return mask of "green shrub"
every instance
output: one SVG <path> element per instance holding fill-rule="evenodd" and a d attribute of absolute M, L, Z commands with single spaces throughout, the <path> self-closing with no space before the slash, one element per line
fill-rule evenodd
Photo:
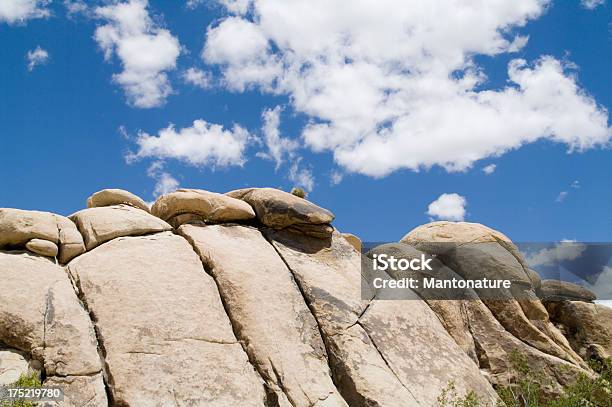
<path fill-rule="evenodd" d="M 479 401 L 476 395 L 473 391 L 468 392 L 464 397 L 460 397 L 457 392 L 456 387 L 454 381 L 450 381 L 447 386 L 440 394 L 437 398 L 438 405 L 441 407 L 479 407 Z"/>
<path fill-rule="evenodd" d="M 551 383 L 542 372 L 535 371 L 529 366 L 527 358 L 517 352 L 513 352 L 510 356 L 511 366 L 515 373 L 515 379 L 504 386 L 497 386 L 496 390 L 502 401 L 500 406 L 513 407 L 612 407 L 612 358 L 590 362 L 591 368 L 598 374 L 595 378 L 585 374 L 580 374 L 575 383 L 565 386 L 563 394 L 559 397 L 551 400 L 546 398 L 543 391 L 543 387 Z M 437 399 L 439 407 L 477 407 L 481 405 L 475 393 L 471 391 L 463 397 L 458 396 L 454 382 L 450 381 Z"/>
<path fill-rule="evenodd" d="M 21 387 L 38 388 L 42 386 L 38 372 L 34 371 L 30 371 L 26 374 L 21 374 L 18 380 L 6 387 Z M 35 403 L 27 401 L 18 400 L 16 401 L 0 401 L 0 407 L 35 407 Z"/>
<path fill-rule="evenodd" d="M 294 187 L 291 191 L 291 194 L 301 198 L 305 198 L 306 197 L 306 193 L 303 189 L 298 187 Z"/>

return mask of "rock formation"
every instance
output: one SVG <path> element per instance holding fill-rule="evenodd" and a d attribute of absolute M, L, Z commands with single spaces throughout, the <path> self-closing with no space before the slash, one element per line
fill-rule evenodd
<path fill-rule="evenodd" d="M 86 208 L 68 217 L 42 212 L 0 208 L 0 271 L 3 283 L 0 293 L 0 384 L 11 383 L 29 368 L 39 372 L 45 385 L 61 385 L 67 390 L 62 406 L 326 406 L 432 406 L 451 381 L 462 396 L 473 391 L 483 406 L 494 406 L 499 400 L 493 386 L 505 384 L 515 374 L 508 359 L 516 351 L 553 379 L 545 391 L 554 395 L 581 373 L 592 374 L 584 361 L 591 357 L 606 358 L 612 351 L 612 311 L 592 303 L 592 294 L 577 287 L 542 280 L 527 264 L 511 240 L 499 232 L 478 224 L 437 222 L 416 228 L 397 243 L 374 249 L 408 259 L 435 253 L 434 274 L 461 279 L 506 277 L 515 283 L 502 299 L 491 298 L 483 291 L 466 289 L 461 299 L 429 297 L 427 291 L 406 289 L 401 300 L 388 291 L 364 284 L 364 273 L 369 273 L 367 257 L 360 253 L 361 240 L 333 229 L 333 213 L 297 196 L 269 188 L 249 188 L 221 194 L 195 189 L 182 189 L 160 197 L 150 209 L 143 200 L 129 192 L 110 188 L 91 195 Z"/>

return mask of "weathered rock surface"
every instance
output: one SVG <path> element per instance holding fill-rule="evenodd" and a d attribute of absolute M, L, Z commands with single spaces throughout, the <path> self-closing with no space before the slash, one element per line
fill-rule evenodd
<path fill-rule="evenodd" d="M 8 349 L 0 348 L 0 386 L 13 384 L 23 374 L 27 374 L 30 369 L 29 363 L 26 357 L 21 353 L 13 349 Z"/>
<path fill-rule="evenodd" d="M 152 213 L 162 219 L 167 221 L 172 218 L 187 214 L 192 215 L 197 215 L 201 220 L 212 223 L 231 222 L 253 219 L 256 215 L 252 207 L 245 202 L 228 196 L 203 190 L 193 189 L 180 189 L 176 191 L 159 197 L 152 207 Z M 177 221 L 174 226 L 181 226 Z"/>
<path fill-rule="evenodd" d="M 58 246 L 54 243 L 47 240 L 39 239 L 31 239 L 26 245 L 26 249 L 32 252 L 43 256 L 55 258 L 58 254 Z"/>
<path fill-rule="evenodd" d="M 485 403 L 493 403 L 496 399 L 495 392 L 480 373 L 477 366 L 459 347 L 447 333 L 431 309 L 416 296 L 407 301 L 387 300 L 361 300 L 361 257 L 339 233 L 335 233 L 330 241 L 323 241 L 286 232 L 270 232 L 273 243 L 294 274 L 318 322 L 326 342 L 334 376 L 343 395 L 350 405 L 360 405 L 365 399 L 381 405 L 433 405 L 450 380 L 454 380 L 459 392 L 465 393 L 472 389 Z M 393 390 L 394 400 L 390 401 L 384 391 Z M 366 368 L 360 360 L 366 360 L 376 368 Z"/>
<path fill-rule="evenodd" d="M 184 225 L 178 231 L 191 242 L 214 277 L 234 325 L 239 327 L 238 337 L 245 345 L 250 358 L 278 400 L 289 400 L 283 404 L 295 406 L 345 406 L 346 404 L 334 386 L 329 369 L 326 351 L 315 320 L 308 308 L 290 271 L 271 245 L 256 228 L 237 225 L 224 225 L 204 226 Z"/>
<path fill-rule="evenodd" d="M 505 329 L 519 339 L 547 354 L 553 355 L 586 368 L 586 364 L 573 350 L 567 340 L 549 320 L 546 309 L 538 299 L 533 286 L 532 276 L 521 254 L 514 244 L 504 235 L 483 225 L 461 222 L 434 222 L 415 229 L 403 238 L 402 242 L 413 246 L 429 254 L 435 254 L 446 265 L 464 279 L 502 279 L 511 280 L 512 289 L 475 289 L 477 295 L 486 305 Z"/>
<path fill-rule="evenodd" d="M 548 310 L 552 321 L 561 327 L 573 348 L 580 356 L 586 359 L 590 357 L 595 357 L 599 359 L 603 359 L 612 356 L 612 309 L 602 305 L 590 303 L 582 301 L 551 301 L 545 303 Z"/>
<path fill-rule="evenodd" d="M 362 241 L 356 236 L 350 233 L 342 233 L 342 236 L 359 252 L 361 252 L 362 248 Z"/>
<path fill-rule="evenodd" d="M 28 369 L 40 371 L 46 385 L 64 386 L 67 395 L 61 406 L 353 406 L 431 406 L 452 380 L 460 396 L 474 390 L 484 406 L 498 402 L 491 385 L 506 385 L 520 377 L 511 360 L 521 354 L 531 369 L 544 374 L 544 392 L 552 397 L 582 374 L 593 375 L 582 359 L 609 357 L 612 350 L 612 310 L 592 303 L 593 293 L 568 283 L 544 281 L 530 269 L 515 245 L 506 236 L 481 224 L 438 222 L 416 228 L 397 243 L 375 249 L 404 259 L 435 255 L 430 271 L 389 272 L 395 278 L 421 276 L 463 279 L 511 279 L 513 288 L 502 293 L 483 290 L 376 289 L 368 283 L 373 275 L 370 259 L 360 255 L 361 243 L 354 235 L 342 235 L 331 226 L 332 213 L 303 199 L 271 188 L 250 188 L 221 195 L 199 190 L 181 190 L 158 199 L 153 216 L 140 199 L 124 190 L 106 190 L 92 195 L 88 208 L 68 218 L 45 212 L 0 209 L 0 310 L 0 383 L 12 382 Z"/>
<path fill-rule="evenodd" d="M 81 382 L 82 394 L 96 395 L 98 403 L 88 402 L 90 397 L 80 398 L 78 394 L 73 395 L 71 401 L 63 405 L 107 406 L 101 372 L 101 364 L 97 349 L 97 343 L 92 324 L 87 313 L 80 303 L 64 270 L 47 259 L 25 253 L 0 252 L 0 274 L 2 278 L 2 288 L 0 292 L 0 341 L 6 346 L 28 355 L 32 360 L 37 360 L 45 372 L 49 383 L 60 377 Z"/>
<path fill-rule="evenodd" d="M 304 199 L 283 191 L 271 188 L 248 188 L 229 192 L 225 195 L 247 202 L 253 207 L 259 221 L 264 225 L 274 229 L 282 229 L 289 228 L 311 236 L 325 238 L 330 236 L 334 229 L 329 225 L 334 218 L 332 213 Z"/>
<path fill-rule="evenodd" d="M 87 208 L 111 206 L 119 205 L 123 204 L 132 206 L 143 210 L 149 213 L 149 206 L 141 198 L 130 192 L 120 189 L 105 189 L 92 194 L 87 200 Z"/>
<path fill-rule="evenodd" d="M 59 232 L 59 255 L 58 259 L 60 263 L 65 264 L 67 263 L 75 257 L 85 252 L 86 250 L 83 238 L 76 225 L 69 219 L 63 216 L 55 215 L 56 220 Z"/>
<path fill-rule="evenodd" d="M 564 301 L 562 300 L 591 302 L 596 299 L 596 295 L 589 290 L 579 285 L 564 281 L 556 280 L 543 280 L 540 289 L 540 298 L 544 301 Z"/>
<path fill-rule="evenodd" d="M 75 222 L 80 232 L 83 236 L 87 250 L 91 250 L 101 244 L 119 237 L 144 235 L 154 233 L 171 230 L 171 226 L 162 220 L 142 210 L 126 205 L 116 205 L 118 206 L 98 207 L 81 210 L 70 216 L 70 219 Z"/>
<path fill-rule="evenodd" d="M 199 258 L 185 239 L 167 232 L 148 236 L 117 238 L 73 260 L 68 267 L 79 287 L 83 301 L 95 319 L 96 328 L 103 348 L 109 379 L 109 387 L 115 404 L 128 406 L 173 405 L 264 406 L 265 394 L 261 379 L 248 361 L 247 356 L 235 337 L 212 277 L 205 273 Z"/>
<path fill-rule="evenodd" d="M 47 240 L 54 243 L 58 243 L 58 229 L 55 215 L 47 212 L 34 211 L 30 211 L 8 208 L 0 208 L 0 248 L 17 248 L 24 247 L 26 243 L 32 239 L 40 239 Z"/>

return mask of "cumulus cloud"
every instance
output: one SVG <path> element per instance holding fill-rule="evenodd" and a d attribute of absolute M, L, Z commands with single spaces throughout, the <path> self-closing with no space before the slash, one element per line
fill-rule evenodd
<path fill-rule="evenodd" d="M 156 136 L 141 131 L 136 138 L 137 151 L 127 156 L 128 161 L 150 158 L 158 160 L 173 159 L 198 167 L 208 166 L 215 167 L 242 166 L 246 160 L 244 156 L 246 146 L 250 136 L 248 131 L 235 124 L 232 129 L 226 129 L 221 125 L 209 123 L 203 120 L 195 120 L 192 126 L 177 130 L 172 124 L 165 128 L 160 130 Z"/>
<path fill-rule="evenodd" d="M 239 11 L 228 8 L 230 15 L 208 29 L 202 59 L 221 68 L 225 86 L 235 91 L 257 88 L 265 92 L 289 96 L 294 109 L 311 118 L 300 134 L 306 146 L 317 152 L 331 151 L 336 162 L 346 171 L 380 177 L 403 168 L 418 170 L 438 165 L 449 171 L 464 171 L 478 160 L 501 154 L 541 139 L 567 144 L 569 151 L 580 151 L 608 144 L 612 133 L 608 123 L 608 112 L 578 85 L 570 66 L 548 55 L 531 62 L 516 58 L 508 64 L 508 85 L 499 89 L 487 89 L 486 73 L 474 60 L 475 54 L 492 56 L 519 51 L 529 38 L 510 34 L 542 14 L 550 1 L 542 0 L 493 1 L 483 5 L 446 0 L 413 1 L 408 8 L 402 0 L 355 0 L 349 8 L 342 0 L 252 0 Z"/>
<path fill-rule="evenodd" d="M 490 175 L 494 173 L 496 169 L 496 164 L 491 164 L 486 166 L 482 169 L 483 171 L 486 175 Z"/>
<path fill-rule="evenodd" d="M 88 5 L 86 4 L 84 0 L 64 0 L 64 6 L 66 9 L 68 18 L 71 18 L 77 15 L 83 15 L 88 17 L 92 17 L 92 11 Z"/>
<path fill-rule="evenodd" d="M 296 159 L 292 164 L 290 168 L 288 177 L 290 181 L 292 181 L 294 185 L 302 188 L 307 192 L 312 192 L 315 184 L 315 179 L 311 169 L 301 167 L 301 159 Z"/>
<path fill-rule="evenodd" d="M 591 10 L 592 10 L 596 8 L 601 5 L 605 4 L 605 0 L 581 0 L 581 5 L 585 8 Z"/>
<path fill-rule="evenodd" d="M 524 257 L 530 267 L 535 268 L 542 266 L 550 266 L 559 263 L 563 261 L 574 260 L 578 258 L 583 254 L 587 247 L 585 244 L 579 243 L 573 240 L 564 240 L 550 248 L 545 248 Z"/>
<path fill-rule="evenodd" d="M 9 24 L 24 23 L 29 19 L 44 18 L 48 17 L 50 13 L 49 9 L 46 7 L 50 2 L 50 0 L 0 0 L 0 23 L 5 22 Z"/>
<path fill-rule="evenodd" d="M 170 173 L 164 171 L 164 163 L 160 161 L 157 161 L 152 163 L 149 167 L 147 172 L 148 176 L 156 180 L 156 182 L 153 193 L 154 197 L 158 197 L 164 194 L 175 191 L 179 187 L 179 183 L 177 179 L 173 177 Z"/>
<path fill-rule="evenodd" d="M 199 87 L 203 89 L 210 87 L 212 79 L 212 75 L 199 69 L 191 67 L 193 68 L 189 68 L 182 73 L 182 79 L 187 83 Z"/>
<path fill-rule="evenodd" d="M 180 45 L 178 39 L 171 34 L 167 29 L 162 28 L 150 18 L 147 8 L 149 3 L 145 0 L 130 0 L 126 2 L 115 3 L 95 9 L 95 15 L 107 23 L 96 28 L 95 38 L 100 48 L 104 51 L 105 59 L 109 60 L 115 54 L 119 59 L 123 67 L 123 72 L 113 75 L 113 81 L 117 83 L 124 89 L 128 102 L 135 107 L 148 108 L 164 105 L 166 99 L 173 91 L 166 72 L 175 69 L 177 59 L 180 53 Z"/>
<path fill-rule="evenodd" d="M 463 221 L 465 218 L 465 208 L 467 204 L 466 198 L 456 193 L 443 193 L 434 201 L 429 204 L 427 214 L 433 218 L 441 220 L 458 221 Z"/>
<path fill-rule="evenodd" d="M 35 67 L 39 65 L 43 65 L 47 63 L 49 59 L 49 55 L 47 51 L 39 46 L 38 46 L 33 50 L 28 51 L 26 57 L 28 63 L 27 66 L 28 71 L 32 71 Z"/>
<path fill-rule="evenodd" d="M 263 126 L 262 128 L 263 138 L 267 151 L 257 153 L 259 157 L 273 160 L 276 165 L 277 170 L 285 159 L 290 159 L 294 158 L 294 153 L 298 146 L 297 141 L 292 139 L 282 137 L 279 129 L 280 123 L 280 115 L 282 111 L 282 107 L 278 106 L 273 109 L 266 109 L 262 114 Z"/>

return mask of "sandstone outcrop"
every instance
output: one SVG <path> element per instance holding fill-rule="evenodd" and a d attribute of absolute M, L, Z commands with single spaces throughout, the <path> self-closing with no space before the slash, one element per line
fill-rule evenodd
<path fill-rule="evenodd" d="M 26 243 L 26 249 L 34 253 L 39 254 L 43 256 L 55 258 L 58 254 L 58 246 L 54 243 L 50 241 L 41 239 L 37 239 L 35 238 Z"/>
<path fill-rule="evenodd" d="M 333 229 L 330 224 L 335 217 L 331 212 L 295 195 L 271 188 L 248 188 L 227 192 L 227 196 L 243 200 L 253 207 L 258 219 L 263 225 L 275 229 L 286 229 L 295 230 L 310 236 L 324 238 L 331 236 Z"/>
<path fill-rule="evenodd" d="M 122 204 L 131 206 L 149 212 L 149 207 L 144 200 L 132 193 L 121 189 L 105 189 L 92 194 L 87 200 L 87 208 L 102 207 L 109 206 L 122 205 Z"/>
<path fill-rule="evenodd" d="M 174 218 L 173 226 L 177 227 L 181 224 L 193 220 L 200 220 L 205 222 L 214 223 L 232 222 L 248 220 L 254 218 L 255 214 L 250 205 L 243 201 L 224 195 L 208 191 L 193 189 L 180 189 L 176 191 L 159 197 L 152 207 L 152 213 L 162 219 L 168 221 Z M 184 215 L 192 215 L 186 217 Z"/>
<path fill-rule="evenodd" d="M 213 280 L 203 269 L 200 260 L 185 239 L 167 232 L 147 236 L 118 238 L 79 257 L 69 264 L 68 269 L 76 282 L 83 301 L 94 319 L 107 370 L 109 391 L 115 404 L 130 406 L 179 405 L 263 406 L 265 401 L 264 389 L 260 379 L 234 335 Z"/>
<path fill-rule="evenodd" d="M 288 231 L 268 233 L 273 243 L 294 274 L 318 322 L 327 344 L 332 370 L 349 405 L 359 405 L 365 400 L 372 400 L 384 405 L 432 405 L 450 380 L 454 380 L 457 387 L 463 394 L 472 389 L 485 404 L 492 404 L 496 399 L 495 392 L 479 372 L 478 368 L 450 337 L 434 314 L 422 300 L 415 296 L 407 301 L 396 301 L 377 297 L 376 292 L 370 300 L 361 300 L 361 257 L 339 233 L 334 233 L 330 240 L 322 241 L 306 236 L 297 236 Z M 364 369 L 360 360 L 366 360 L 377 369 Z M 387 389 L 392 389 L 395 399 L 391 403 L 388 399 Z"/>
<path fill-rule="evenodd" d="M 361 239 L 360 239 L 356 236 L 350 233 L 342 233 L 342 236 L 359 252 L 361 252 L 363 244 L 362 243 Z"/>
<path fill-rule="evenodd" d="M 592 357 L 599 359 L 604 359 L 612 356 L 612 309 L 605 306 L 582 301 L 566 301 L 554 301 L 546 302 L 546 306 L 550 314 L 551 320 L 560 327 L 576 352 L 586 359 Z"/>
<path fill-rule="evenodd" d="M 130 236 L 136 236 L 172 230 L 171 226 L 162 220 L 140 209 L 137 209 L 127 205 L 116 205 L 118 206 L 99 207 L 91 208 L 82 210 L 70 216 L 70 219 L 74 221 L 83 237 L 87 250 L 91 250 L 101 244 L 119 237 Z"/>
<path fill-rule="evenodd" d="M 68 396 L 64 406 L 99 406 L 107 404 L 102 375 L 102 367 L 97 349 L 97 342 L 89 316 L 77 298 L 68 276 L 63 269 L 47 259 L 26 253 L 0 252 L 0 274 L 2 278 L 2 288 L 0 292 L 0 342 L 8 348 L 27 356 L 32 365 L 43 371 L 46 378 L 46 384 L 51 384 L 58 380 L 70 381 L 66 389 Z"/>
<path fill-rule="evenodd" d="M 545 353 L 555 356 L 585 368 L 586 364 L 573 350 L 566 339 L 550 321 L 546 309 L 538 299 L 533 285 L 531 272 L 518 248 L 503 234 L 482 225 L 471 223 L 436 222 L 416 228 L 400 241 L 430 254 L 435 254 L 446 265 L 464 279 L 476 279 L 485 277 L 491 279 L 506 279 L 512 281 L 512 288 L 504 290 L 476 289 L 477 295 L 486 305 L 505 329 L 516 337 Z"/>
<path fill-rule="evenodd" d="M 520 377 L 511 361 L 515 354 L 523 355 L 532 369 L 545 373 L 544 392 L 553 397 L 581 374 L 592 375 L 584 360 L 608 358 L 612 350 L 612 310 L 592 303 L 593 294 L 577 286 L 544 280 L 528 266 L 519 250 L 505 234 L 475 223 L 436 222 L 415 228 L 398 243 L 382 245 L 361 256 L 361 241 L 353 235 L 338 233 L 331 224 L 334 214 L 304 199 L 272 188 L 250 188 L 222 194 L 187 188 L 160 197 L 150 210 L 141 199 L 126 191 L 109 189 L 91 195 L 85 209 L 67 217 L 44 212 L 0 208 L 0 384 L 11 383 L 28 370 L 39 372 L 44 384 L 64 386 L 66 397 L 60 406 L 102 407 L 195 406 L 404 407 L 437 405 L 437 398 L 452 381 L 460 397 L 473 391 L 483 406 L 494 406 L 499 400 L 492 386 L 505 385 Z M 371 286 L 371 255 L 384 252 L 406 260 L 430 255 L 432 270 L 388 272 L 395 279 L 422 275 L 457 279 L 501 278 L 513 281 L 511 290 L 492 292 L 484 289 L 436 290 L 424 288 L 393 290 Z"/>
<path fill-rule="evenodd" d="M 557 280 L 542 280 L 539 295 L 542 301 L 562 301 L 566 300 L 571 301 L 580 301 L 591 302 L 596 299 L 596 295 L 589 290 L 581 286 L 569 282 Z"/>
<path fill-rule="evenodd" d="M 315 320 L 307 306 L 288 268 L 273 248 L 256 228 L 237 225 L 218 225 L 210 226 L 184 225 L 179 230 L 193 245 L 217 283 L 222 297 L 232 320 L 239 329 L 238 337 L 243 342 L 251 360 L 281 405 L 302 406 L 345 406 L 346 404 L 334 386 L 329 368 L 327 354 Z"/>

